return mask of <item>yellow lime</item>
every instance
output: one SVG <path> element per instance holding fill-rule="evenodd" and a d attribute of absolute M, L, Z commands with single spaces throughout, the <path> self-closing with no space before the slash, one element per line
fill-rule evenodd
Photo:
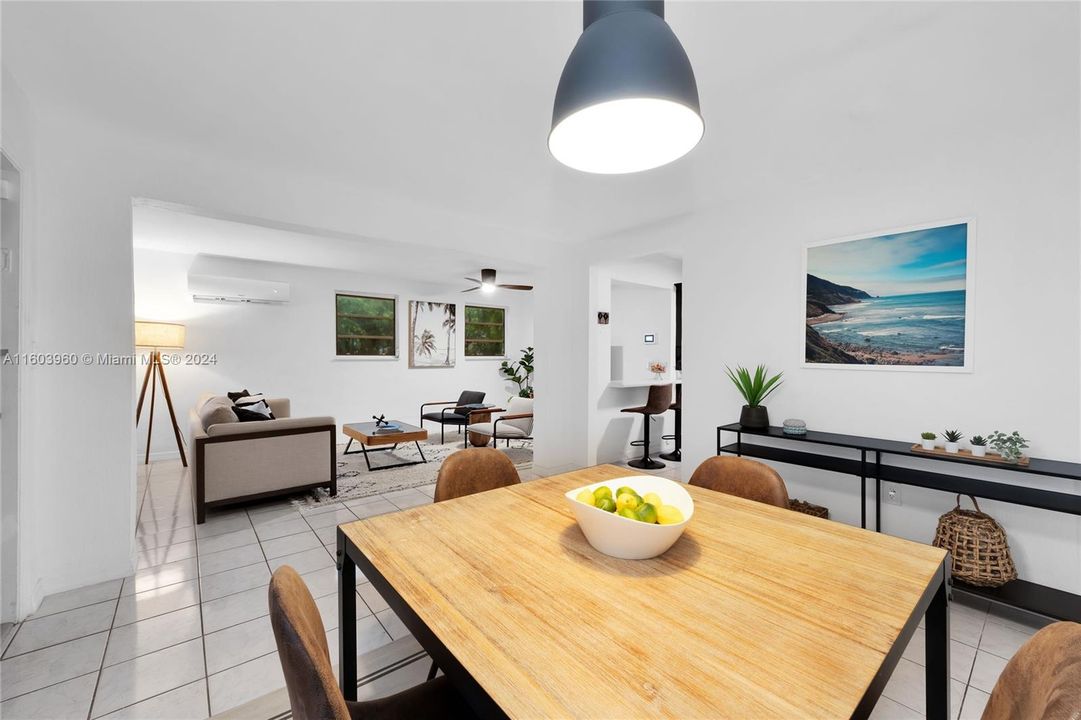
<path fill-rule="evenodd" d="M 617 496 L 616 503 L 617 511 L 621 511 L 625 508 L 632 510 L 636 509 L 640 503 L 639 499 L 635 495 L 628 493 L 622 493 Z"/>
<path fill-rule="evenodd" d="M 601 486 L 596 488 L 593 492 L 594 497 L 598 500 L 603 498 L 607 498 L 611 499 L 613 496 L 611 490 L 606 486 Z"/>
<path fill-rule="evenodd" d="M 597 500 L 596 507 L 607 512 L 616 512 L 616 503 L 609 497 L 605 497 Z"/>
<path fill-rule="evenodd" d="M 638 507 L 635 511 L 637 517 L 640 521 L 652 524 L 657 522 L 657 511 L 654 505 L 648 503 L 644 503 Z"/>
<path fill-rule="evenodd" d="M 653 492 L 649 492 L 644 497 L 644 502 L 651 504 L 656 508 L 660 508 L 663 504 L 658 494 Z"/>
<path fill-rule="evenodd" d="M 576 500 L 582 503 L 592 506 L 596 506 L 596 499 L 593 493 L 587 489 L 580 492 L 576 497 Z"/>
<path fill-rule="evenodd" d="M 634 496 L 638 496 L 638 493 L 634 489 L 627 486 L 621 486 L 617 491 L 615 495 L 616 498 L 624 494 L 630 494 Z"/>
<path fill-rule="evenodd" d="M 620 509 L 617 511 L 620 516 L 633 520 L 637 520 L 636 514 L 634 510 L 625 506 L 624 508 Z"/>
<path fill-rule="evenodd" d="M 673 505 L 662 505 L 657 510 L 656 514 L 658 523 L 663 525 L 672 524 L 677 524 L 683 522 L 684 518 L 681 511 Z"/>

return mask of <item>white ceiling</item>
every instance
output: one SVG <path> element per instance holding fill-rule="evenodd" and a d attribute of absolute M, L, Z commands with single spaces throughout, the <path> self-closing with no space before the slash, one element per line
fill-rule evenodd
<path fill-rule="evenodd" d="M 532 284 L 532 277 L 526 266 L 511 260 L 494 261 L 489 257 L 449 248 L 423 248 L 407 243 L 360 237 L 328 234 L 210 216 L 153 203 L 138 202 L 133 209 L 133 244 L 137 248 L 191 255 L 210 255 L 259 261 L 351 271 L 377 276 L 411 279 L 444 286 L 466 288 L 471 285 L 462 278 L 479 276 L 480 268 L 496 266 L 500 283 Z"/>
<path fill-rule="evenodd" d="M 554 92 L 564 62 L 580 32 L 580 2 L 120 2 L 30 3 L 3 1 L 3 60 L 33 101 L 95 115 L 132 130 L 191 145 L 207 153 L 400 195 L 424 207 L 447 210 L 564 241 L 589 239 L 736 202 L 742 185 L 784 178 L 797 182 L 829 172 L 837 149 L 819 142 L 823 130 L 843 139 L 845 127 L 874 128 L 877 119 L 893 112 L 899 82 L 914 84 L 909 92 L 949 71 L 933 55 L 951 38 L 970 31 L 966 16 L 977 3 L 669 2 L 667 18 L 687 49 L 697 75 L 707 132 L 699 148 L 670 166 L 631 176 L 590 176 L 559 166 L 545 149 Z M 919 68 L 899 81 L 870 61 L 901 44 Z M 816 82 L 838 64 L 868 68 L 857 81 L 819 89 Z M 948 78 L 964 88 L 964 74 L 978 67 L 975 59 Z"/>

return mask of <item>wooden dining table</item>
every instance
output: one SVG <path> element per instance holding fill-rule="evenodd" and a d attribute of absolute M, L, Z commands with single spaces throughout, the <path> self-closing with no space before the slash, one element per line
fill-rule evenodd
<path fill-rule="evenodd" d="M 696 507 L 683 535 L 665 554 L 649 560 L 623 561 L 600 553 L 587 543 L 563 494 L 569 489 L 633 475 L 629 469 L 603 465 L 351 523 L 338 527 L 340 686 L 347 699 L 357 698 L 355 573 L 360 570 L 481 717 L 540 718 L 831 718 L 868 717 L 921 619 L 925 617 L 926 716 L 944 720 L 949 712 L 948 562 L 941 549 L 687 485 Z"/>

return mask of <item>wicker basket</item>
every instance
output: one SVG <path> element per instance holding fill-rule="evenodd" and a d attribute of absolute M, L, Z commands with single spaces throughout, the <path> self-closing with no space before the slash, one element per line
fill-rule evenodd
<path fill-rule="evenodd" d="M 951 552 L 953 577 L 971 585 L 990 587 L 997 587 L 1017 578 L 1017 573 L 1011 555 L 1005 531 L 999 523 L 991 517 L 981 512 L 974 497 L 969 496 L 976 510 L 961 509 L 959 493 L 956 507 L 940 517 L 933 545 Z"/>
<path fill-rule="evenodd" d="M 789 509 L 798 512 L 825 519 L 829 519 L 829 509 L 825 507 L 813 504 L 809 502 L 796 499 L 789 499 Z"/>

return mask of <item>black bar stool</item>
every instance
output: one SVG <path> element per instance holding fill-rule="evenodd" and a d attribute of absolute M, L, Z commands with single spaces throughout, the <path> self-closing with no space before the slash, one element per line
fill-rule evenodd
<path fill-rule="evenodd" d="M 650 385 L 646 406 L 642 406 L 622 409 L 621 412 L 642 414 L 644 418 L 643 425 L 643 439 L 631 442 L 632 447 L 643 446 L 643 453 L 642 458 L 628 461 L 629 466 L 641 469 L 658 469 L 665 468 L 664 464 L 650 457 L 650 424 L 653 416 L 667 411 L 672 403 L 672 384 Z"/>
<path fill-rule="evenodd" d="M 675 391 L 676 397 L 676 401 L 672 403 L 669 409 L 673 410 L 675 415 L 675 431 L 673 435 L 666 435 L 662 436 L 662 441 L 669 440 L 673 440 L 675 444 L 673 451 L 666 453 L 661 453 L 659 457 L 670 461 L 681 462 L 681 401 L 682 389 L 681 385 L 677 385 Z"/>

